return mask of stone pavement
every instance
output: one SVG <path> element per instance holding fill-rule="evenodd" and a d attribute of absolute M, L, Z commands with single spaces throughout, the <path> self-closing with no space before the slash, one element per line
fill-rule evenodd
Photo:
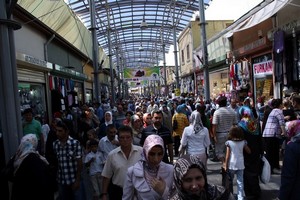
<path fill-rule="evenodd" d="M 276 175 L 271 175 L 271 177 L 270 182 L 266 184 L 260 183 L 261 189 L 262 191 L 260 200 L 274 200 L 277 198 L 279 190 L 280 184 L 280 180 L 281 178 L 279 174 L 274 174 Z M 207 168 L 208 168 L 207 172 L 208 182 L 214 184 L 221 185 L 222 180 L 220 172 L 221 167 L 221 163 L 219 162 L 213 162 L 208 159 L 208 161 Z M 236 183 L 235 179 L 233 184 L 234 194 L 236 194 Z"/>

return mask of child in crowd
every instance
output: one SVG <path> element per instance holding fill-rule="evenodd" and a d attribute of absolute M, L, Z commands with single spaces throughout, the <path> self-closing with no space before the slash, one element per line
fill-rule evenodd
<path fill-rule="evenodd" d="M 241 128 L 237 126 L 233 126 L 230 130 L 229 132 L 228 139 L 225 144 L 226 146 L 226 155 L 225 162 L 223 168 L 224 168 L 226 172 L 228 168 L 228 171 L 231 184 L 236 173 L 237 177 L 237 192 L 238 200 L 245 200 L 243 175 L 245 166 L 244 165 L 244 161 L 243 150 L 245 150 L 250 155 L 251 151 L 247 144 L 246 140 L 244 140 L 244 136 L 243 132 Z M 231 192 L 234 189 L 230 188 Z M 232 187 L 232 184 L 229 185 Z"/>
<path fill-rule="evenodd" d="M 97 130 L 93 128 L 94 129 L 89 129 L 91 130 L 87 131 L 87 137 L 88 139 L 86 143 L 86 153 L 89 153 L 91 151 L 90 146 L 90 141 L 93 140 L 97 140 L 95 141 L 99 143 L 99 140 L 97 134 Z"/>
<path fill-rule="evenodd" d="M 86 167 L 89 167 L 89 170 L 90 180 L 92 184 L 94 192 L 93 199 L 94 200 L 98 200 L 100 199 L 100 195 L 102 191 L 102 179 L 101 175 L 104 165 L 104 158 L 102 152 L 98 151 L 97 152 L 98 146 L 98 141 L 94 140 L 96 139 L 93 139 L 89 140 L 89 146 L 90 152 L 86 155 L 84 163 L 85 163 Z"/>

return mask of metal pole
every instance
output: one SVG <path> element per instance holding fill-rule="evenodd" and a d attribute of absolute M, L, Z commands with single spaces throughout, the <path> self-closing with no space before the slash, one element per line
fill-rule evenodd
<path fill-rule="evenodd" d="M 119 60 L 119 56 L 118 47 L 116 47 L 116 52 L 117 66 L 117 72 L 118 86 L 118 96 L 120 99 L 121 88 L 120 87 L 121 85 L 120 80 L 121 82 L 120 72 L 120 68 L 119 64 L 120 64 Z"/>
<path fill-rule="evenodd" d="M 176 84 L 176 88 L 178 89 L 180 88 L 179 81 L 179 69 L 178 62 L 177 51 L 178 53 L 177 48 L 177 44 L 176 33 L 175 16 L 175 7 L 174 5 L 173 18 L 172 17 L 173 25 L 173 41 L 174 49 L 173 53 L 174 51 L 175 67 L 175 74 Z"/>
<path fill-rule="evenodd" d="M 16 22 L 10 19 L 11 17 L 8 13 L 13 12 L 9 8 L 9 3 L 16 4 L 11 1 L 0 1 L 0 67 L 0 125 L 1 129 L 0 132 L 0 141 L 4 148 L 4 153 L 1 148 L 1 151 L 4 155 L 1 154 L 1 163 L 4 159 L 4 156 L 7 162 L 11 156 L 15 153 L 18 147 L 21 138 L 23 134 L 21 123 L 21 113 L 20 108 L 18 91 L 17 70 L 15 51 L 14 35 L 13 31 L 22 27 Z"/>
<path fill-rule="evenodd" d="M 109 53 L 108 57 L 109 55 L 110 70 L 111 86 L 111 101 L 110 103 L 112 108 L 115 102 L 115 96 L 114 79 L 113 66 L 112 59 L 112 55 L 111 38 L 111 34 L 110 17 L 109 13 L 107 10 L 108 26 L 108 43 Z"/>
<path fill-rule="evenodd" d="M 99 78 L 98 64 L 99 56 L 98 58 L 99 49 L 97 39 L 97 35 L 96 31 L 97 31 L 96 25 L 95 14 L 95 2 L 94 0 L 90 0 L 90 12 L 91 22 L 91 26 L 90 30 L 92 34 L 93 48 L 93 63 L 94 73 L 93 71 L 94 77 L 94 97 L 96 100 L 96 101 L 101 103 L 101 98 L 99 95 L 99 81 L 98 76 Z"/>
<path fill-rule="evenodd" d="M 163 49 L 163 63 L 164 77 L 165 94 L 165 96 L 168 96 L 169 93 L 168 92 L 167 78 L 166 71 L 166 62 L 165 49 L 165 45 L 164 42 L 162 45 Z"/>
<path fill-rule="evenodd" d="M 203 64 L 204 71 L 205 87 L 205 100 L 209 100 L 210 98 L 210 85 L 209 79 L 208 60 L 207 45 L 206 32 L 206 28 L 205 15 L 204 10 L 205 12 L 204 6 L 204 2 L 203 0 L 199 0 L 199 12 L 200 26 L 202 42 L 202 46 Z"/>

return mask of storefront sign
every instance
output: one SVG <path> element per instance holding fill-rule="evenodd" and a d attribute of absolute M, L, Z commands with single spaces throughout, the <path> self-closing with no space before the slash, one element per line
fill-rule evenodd
<path fill-rule="evenodd" d="M 273 70 L 273 64 L 272 60 L 270 60 L 265 62 L 253 64 L 254 74 L 255 75 L 267 75 L 272 74 Z"/>
<path fill-rule="evenodd" d="M 35 58 L 31 56 L 27 55 L 25 55 L 25 61 L 32 64 L 38 65 L 43 67 L 47 67 L 47 62 L 43 60 L 37 59 L 39 58 Z"/>
<path fill-rule="evenodd" d="M 235 52 L 236 55 L 241 55 L 247 52 L 251 51 L 255 49 L 263 46 L 266 45 L 266 37 L 264 37 L 262 38 L 257 40 L 244 46 L 240 48 L 236 51 Z"/>
<path fill-rule="evenodd" d="M 48 68 L 52 69 L 52 64 L 47 62 L 47 61 L 36 58 L 32 56 L 17 52 L 16 54 L 16 58 L 21 61 L 35 65 L 42 66 L 40 67 Z"/>

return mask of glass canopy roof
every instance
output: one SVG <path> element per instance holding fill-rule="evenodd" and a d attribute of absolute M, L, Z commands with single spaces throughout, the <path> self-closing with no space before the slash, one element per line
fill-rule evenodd
<path fill-rule="evenodd" d="M 119 58 L 123 67 L 147 67 L 156 66 L 159 61 L 163 60 L 163 43 L 165 46 L 165 52 L 168 53 L 170 47 L 173 43 L 173 27 L 176 26 L 176 37 L 186 27 L 195 11 L 199 11 L 199 0 L 95 0 L 95 13 L 97 32 L 97 37 L 99 45 L 103 48 L 106 54 L 109 55 L 108 32 L 110 26 L 110 30 L 113 63 L 117 64 L 115 59 Z M 91 28 L 91 20 L 88 0 L 64 0 L 69 6 L 82 21 L 87 28 Z M 147 28 L 140 27 L 142 21 L 147 22 Z M 204 0 L 206 7 L 210 0 Z"/>

